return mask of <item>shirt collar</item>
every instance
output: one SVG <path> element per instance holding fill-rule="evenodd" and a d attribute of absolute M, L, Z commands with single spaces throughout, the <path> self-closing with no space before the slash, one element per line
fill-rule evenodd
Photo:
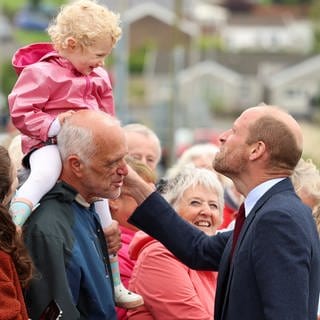
<path fill-rule="evenodd" d="M 245 213 L 246 217 L 247 217 L 259 199 L 270 189 L 276 184 L 281 181 L 285 179 L 286 178 L 276 178 L 264 182 L 260 184 L 250 191 L 244 202 L 245 209 Z"/>
<path fill-rule="evenodd" d="M 78 193 L 75 198 L 75 201 L 81 205 L 82 206 L 86 208 L 89 208 L 90 206 L 91 205 L 87 202 L 85 200 L 82 196 Z"/>

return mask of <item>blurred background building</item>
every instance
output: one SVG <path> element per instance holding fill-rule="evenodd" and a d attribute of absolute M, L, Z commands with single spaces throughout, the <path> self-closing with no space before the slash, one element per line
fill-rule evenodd
<path fill-rule="evenodd" d="M 222 1 L 170 0 L 145 1 L 140 0 L 100 0 L 104 4 L 121 15 L 123 35 L 106 66 L 113 78 L 117 113 L 122 122 L 141 122 L 151 127 L 160 136 L 168 162 L 172 162 L 182 148 L 195 142 L 211 141 L 216 143 L 218 134 L 245 108 L 262 102 L 282 106 L 299 119 L 313 123 L 319 122 L 320 98 L 320 1 L 294 0 L 263 0 L 259 1 L 231 0 Z M 11 54 L 21 45 L 36 41 L 48 41 L 45 30 L 51 18 L 64 0 L 0 0 L 0 126 L 5 130 L 9 123 L 6 100 L 16 77 L 10 65 Z"/>

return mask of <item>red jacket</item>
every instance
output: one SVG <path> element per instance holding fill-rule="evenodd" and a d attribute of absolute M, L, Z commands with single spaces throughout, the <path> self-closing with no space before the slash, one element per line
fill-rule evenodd
<path fill-rule="evenodd" d="M 13 123 L 22 134 L 22 149 L 25 154 L 34 148 L 41 147 L 48 138 L 48 131 L 52 123 L 58 114 L 70 110 L 90 109 L 97 110 L 101 110 L 114 116 L 114 101 L 110 79 L 106 70 L 101 67 L 96 68 L 88 75 L 80 74 L 67 59 L 63 58 L 55 51 L 50 43 L 37 43 L 22 48 L 17 51 L 13 57 L 12 63 L 19 76 L 17 81 L 8 99 L 10 112 Z"/>
<path fill-rule="evenodd" d="M 28 317 L 26 308 L 18 276 L 13 262 L 10 255 L 0 250 L 0 320 L 25 320 L 29 319 Z"/>
<path fill-rule="evenodd" d="M 192 270 L 182 263 L 159 242 L 142 231 L 138 231 L 135 235 L 129 247 L 129 251 L 131 259 L 137 259 L 129 284 L 129 289 L 143 296 L 144 300 L 144 305 L 135 309 L 127 310 L 128 319 L 151 320 L 177 319 L 186 320 L 212 320 L 214 312 L 214 303 L 217 273 L 210 271 L 206 271 Z"/>

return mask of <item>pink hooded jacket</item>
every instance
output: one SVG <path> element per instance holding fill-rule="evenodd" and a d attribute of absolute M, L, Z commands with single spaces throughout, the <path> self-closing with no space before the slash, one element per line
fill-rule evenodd
<path fill-rule="evenodd" d="M 130 258 L 137 260 L 129 284 L 129 289 L 143 296 L 145 304 L 135 309 L 128 310 L 127 315 L 130 320 L 134 319 L 143 320 L 168 320 L 172 319 L 177 320 L 213 320 L 213 315 L 217 273 L 209 271 L 198 271 L 190 269 L 178 260 L 159 242 L 142 231 L 138 231 L 135 235 L 129 247 Z"/>
<path fill-rule="evenodd" d="M 88 75 L 84 75 L 79 73 L 68 60 L 60 56 L 54 49 L 50 43 L 37 43 L 19 49 L 13 56 L 12 63 L 19 77 L 13 89 L 8 98 L 10 114 L 14 125 L 22 134 L 22 149 L 24 154 L 26 154 L 35 148 L 41 147 L 48 139 L 48 130 L 58 114 L 70 110 L 90 109 L 97 110 L 101 110 L 109 114 L 114 115 L 114 102 L 111 83 L 107 71 L 101 67 L 96 68 Z"/>

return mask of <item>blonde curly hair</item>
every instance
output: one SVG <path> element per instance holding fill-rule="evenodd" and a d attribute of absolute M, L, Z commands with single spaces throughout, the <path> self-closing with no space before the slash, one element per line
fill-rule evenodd
<path fill-rule="evenodd" d="M 122 31 L 120 25 L 120 15 L 113 12 L 103 5 L 99 5 L 95 0 L 77 0 L 61 7 L 60 11 L 48 28 L 48 33 L 54 46 L 58 50 L 63 49 L 67 47 L 67 39 L 71 37 L 75 39 L 82 47 L 88 47 L 93 45 L 97 39 L 102 39 L 111 37 L 112 44 L 114 46 L 120 38 Z"/>

